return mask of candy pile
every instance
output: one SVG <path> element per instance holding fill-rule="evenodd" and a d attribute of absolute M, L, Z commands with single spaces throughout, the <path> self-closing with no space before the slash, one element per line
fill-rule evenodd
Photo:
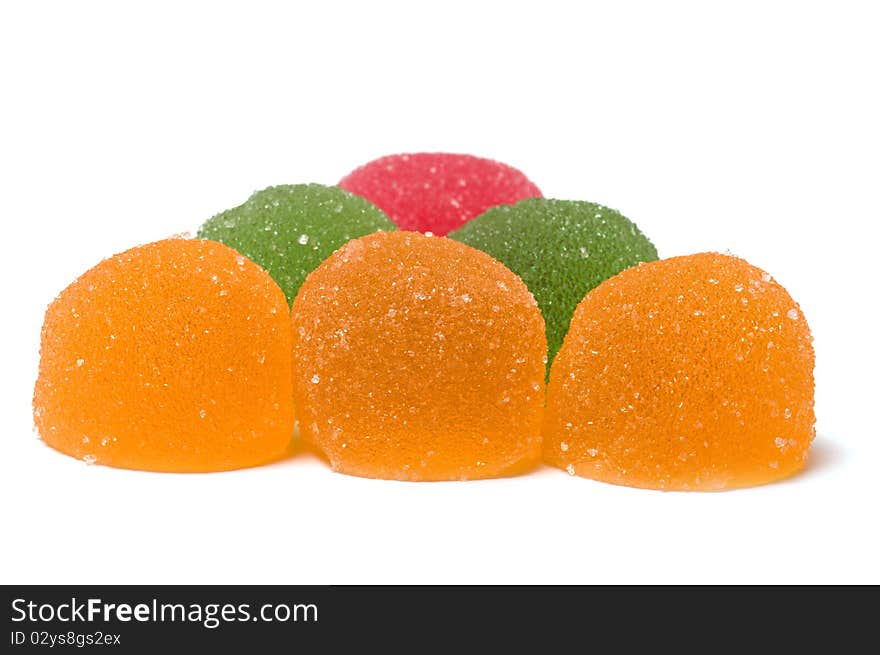
<path fill-rule="evenodd" d="M 99 263 L 64 290 L 46 310 L 34 404 L 35 425 L 46 444 L 89 463 L 154 471 L 218 471 L 257 465 L 288 456 L 296 431 L 339 472 L 360 476 L 402 480 L 468 480 L 524 473 L 543 461 L 576 475 L 628 486 L 670 490 L 713 490 L 762 484 L 791 475 L 804 467 L 814 435 L 812 338 L 801 309 L 769 274 L 734 256 L 708 253 L 658 260 L 656 248 L 634 223 L 613 209 L 588 202 L 546 199 L 524 174 L 504 164 L 467 155 L 421 154 L 384 156 L 353 171 L 334 188 L 315 184 L 271 187 L 203 223 L 196 239 L 174 238 L 134 248 Z"/>

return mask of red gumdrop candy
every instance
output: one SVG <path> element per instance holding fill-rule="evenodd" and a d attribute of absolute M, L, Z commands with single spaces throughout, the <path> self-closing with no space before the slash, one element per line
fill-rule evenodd
<path fill-rule="evenodd" d="M 374 160 L 355 170 L 340 181 L 339 186 L 345 190 L 365 198 L 377 206 L 402 230 L 429 232 L 442 237 L 494 206 L 515 203 L 530 197 L 542 197 L 541 191 L 521 171 L 499 162 L 469 155 L 440 153 L 393 154 Z"/>

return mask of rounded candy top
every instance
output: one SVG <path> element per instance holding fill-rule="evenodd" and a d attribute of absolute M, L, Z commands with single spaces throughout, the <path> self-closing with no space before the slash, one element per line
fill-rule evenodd
<path fill-rule="evenodd" d="M 340 181 L 339 186 L 372 201 L 381 209 L 403 230 L 413 230 L 443 236 L 493 206 L 514 203 L 525 198 L 542 196 L 540 190 L 521 171 L 499 162 L 470 155 L 441 153 L 417 153 L 390 155 L 374 160 L 355 170 Z"/>
<path fill-rule="evenodd" d="M 303 184 L 270 187 L 255 193 L 243 204 L 213 217 L 204 223 L 198 232 L 198 237 L 222 242 L 250 258 L 269 272 L 291 302 L 308 274 L 336 249 L 351 239 L 380 230 L 392 230 L 396 228 L 382 212 L 369 202 L 337 187 L 329 187 L 317 184 Z"/>
<path fill-rule="evenodd" d="M 616 211 L 590 202 L 544 199 L 528 199 L 511 206 L 493 208 L 449 236 L 454 239 L 485 251 L 520 275 L 537 300 L 546 323 L 549 358 L 551 363 L 561 345 L 576 307 L 586 293 L 608 278 L 629 267 L 658 258 L 655 247 L 632 222 Z"/>
<path fill-rule="evenodd" d="M 790 475 L 803 467 L 814 435 L 813 384 L 814 355 L 809 327 L 797 304 L 770 275 L 737 257 L 708 253 L 667 259 L 628 269 L 597 287 L 579 304 L 564 343 L 551 370 L 544 435 L 545 460 L 574 474 L 629 486 L 665 489 L 718 489 L 757 485 Z"/>

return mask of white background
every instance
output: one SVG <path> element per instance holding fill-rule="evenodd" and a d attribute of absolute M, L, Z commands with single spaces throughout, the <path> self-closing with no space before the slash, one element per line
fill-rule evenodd
<path fill-rule="evenodd" d="M 877 508 L 880 437 L 876 416 L 878 384 L 877 271 L 880 164 L 880 24 L 870 2 L 642 3 L 446 2 L 440 3 L 285 3 L 175 3 L 9 2 L 0 9 L 0 210 L 3 234 L 2 407 L 5 427 L 0 435 L 0 583 L 137 583 L 880 582 Z M 419 484 L 364 480 L 334 474 L 316 459 L 304 457 L 241 472 L 200 475 L 148 474 L 86 465 L 44 447 L 32 432 L 30 401 L 45 304 L 77 275 L 115 251 L 198 227 L 203 220 L 270 184 L 314 181 L 331 184 L 357 165 L 382 154 L 423 150 L 468 152 L 500 159 L 523 169 L 550 197 L 594 200 L 619 209 L 638 223 L 665 256 L 726 248 L 773 273 L 800 303 L 815 333 L 818 431 L 811 467 L 797 478 L 761 488 L 721 493 L 664 493 L 614 487 L 545 469 L 521 478 L 480 482 Z"/>

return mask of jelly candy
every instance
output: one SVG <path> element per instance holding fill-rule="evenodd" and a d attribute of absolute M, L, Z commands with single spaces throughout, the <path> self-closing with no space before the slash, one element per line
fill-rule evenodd
<path fill-rule="evenodd" d="M 68 286 L 48 307 L 42 332 L 39 372 L 34 394 L 34 418 L 41 438 L 53 448 L 86 461 L 117 467 L 161 471 L 213 471 L 246 467 L 273 460 L 286 453 L 294 428 L 290 358 L 291 342 L 287 304 L 281 290 L 262 269 L 232 249 L 212 241 L 170 239 L 137 247 L 103 261 Z"/>
<path fill-rule="evenodd" d="M 491 160 L 467 155 L 440 153 L 416 153 L 385 156 L 370 162 L 352 172 L 340 181 L 339 186 L 373 202 L 381 209 L 403 230 L 414 230 L 443 236 L 493 206 L 514 203 L 528 197 L 541 196 L 540 190 L 521 172 L 507 165 Z"/>
<path fill-rule="evenodd" d="M 814 355 L 810 330 L 800 309 L 785 290 L 765 272 L 736 257 L 707 253 L 662 260 L 628 269 L 597 287 L 579 304 L 566 339 L 551 369 L 544 434 L 544 460 L 577 475 L 629 486 L 674 490 L 710 490 L 756 485 L 789 476 L 804 466 L 814 434 L 813 381 Z"/>
<path fill-rule="evenodd" d="M 486 254 L 454 241 L 412 232 L 386 232 L 355 239 L 336 251 L 309 276 L 292 306 L 294 387 L 303 438 L 323 451 L 336 471 L 367 477 L 409 480 L 483 479 L 522 472 L 540 461 L 540 429 L 543 410 L 546 343 L 540 313 L 532 296 L 518 277 Z"/>

